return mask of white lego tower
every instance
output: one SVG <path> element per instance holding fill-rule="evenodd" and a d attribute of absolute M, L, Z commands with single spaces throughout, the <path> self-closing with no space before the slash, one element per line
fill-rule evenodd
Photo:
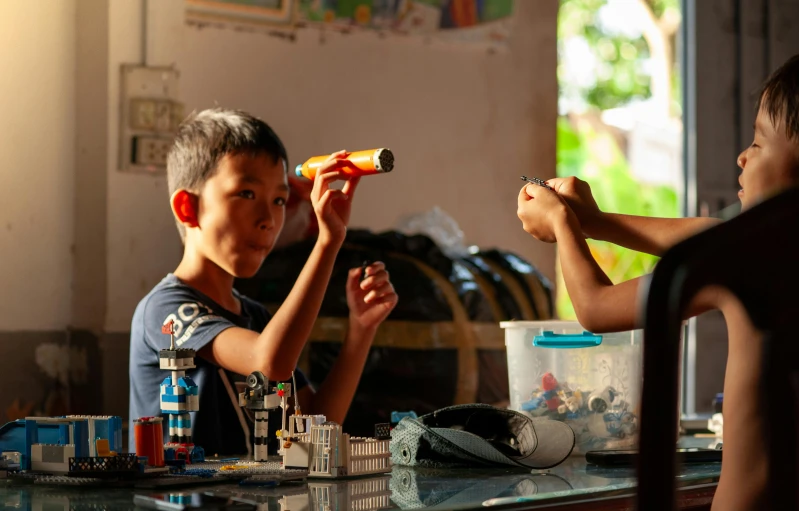
<path fill-rule="evenodd" d="M 279 383 L 270 389 L 269 382 L 261 372 L 257 371 L 250 374 L 247 378 L 247 389 L 239 395 L 239 405 L 253 411 L 255 416 L 254 437 L 254 461 L 267 461 L 268 449 L 268 415 L 270 409 L 282 408 L 282 424 L 278 436 L 282 437 L 287 434 L 286 427 L 286 410 L 288 406 L 287 400 L 291 395 L 293 385 L 286 383 Z"/>

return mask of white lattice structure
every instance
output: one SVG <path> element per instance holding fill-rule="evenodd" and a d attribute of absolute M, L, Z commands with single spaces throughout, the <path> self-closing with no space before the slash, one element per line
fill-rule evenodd
<path fill-rule="evenodd" d="M 308 486 L 311 509 L 321 511 L 336 511 L 340 510 L 365 511 L 371 511 L 391 507 L 391 491 L 389 487 L 389 477 L 384 476 L 364 479 L 341 481 L 309 481 Z"/>
<path fill-rule="evenodd" d="M 389 446 L 390 439 L 385 439 L 381 440 L 373 438 L 350 437 L 345 434 L 349 442 L 350 449 L 349 472 L 350 475 L 372 474 L 388 472 L 391 470 Z"/>
<path fill-rule="evenodd" d="M 309 477 L 327 477 L 331 478 L 385 473 L 391 470 L 389 446 L 389 439 L 381 440 L 371 438 L 351 437 L 342 431 L 342 427 L 337 424 L 329 422 L 312 426 L 308 454 L 308 463 Z"/>

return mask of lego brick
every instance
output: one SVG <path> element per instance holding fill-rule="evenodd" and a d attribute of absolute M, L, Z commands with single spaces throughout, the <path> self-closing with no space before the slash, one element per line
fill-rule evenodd
<path fill-rule="evenodd" d="M 63 463 L 66 461 L 65 456 L 65 446 L 61 445 L 40 445 L 40 461 L 50 463 Z"/>
<path fill-rule="evenodd" d="M 160 395 L 185 395 L 185 388 L 175 386 L 171 386 L 162 385 Z"/>
<path fill-rule="evenodd" d="M 162 403 L 186 403 L 187 400 L 185 395 L 175 395 L 161 394 L 160 398 Z"/>
<path fill-rule="evenodd" d="M 189 388 L 197 388 L 196 384 L 189 376 L 185 375 L 178 379 L 178 384 L 180 387 Z"/>
<path fill-rule="evenodd" d="M 181 348 L 177 348 L 173 350 L 165 349 L 160 350 L 159 354 L 159 358 L 176 359 L 181 359 L 194 358 L 196 355 L 196 351 L 192 349 Z"/>
<path fill-rule="evenodd" d="M 87 474 L 131 472 L 139 472 L 138 459 L 135 454 L 119 454 L 115 456 L 105 457 L 74 457 L 69 460 L 69 472 L 72 474 Z"/>
<path fill-rule="evenodd" d="M 284 458 L 284 466 L 288 468 L 308 468 L 309 464 L 310 443 L 304 442 L 292 442 L 291 446 L 288 448 Z"/>
<path fill-rule="evenodd" d="M 47 462 L 41 462 L 31 461 L 31 470 L 46 472 L 61 473 L 68 473 L 69 469 L 68 462 L 63 463 Z"/>
<path fill-rule="evenodd" d="M 71 426 L 72 429 L 71 442 L 74 446 L 74 452 L 73 456 L 80 457 L 88 456 L 88 446 L 89 442 L 88 429 L 88 425 L 86 420 L 75 420 Z"/>
<path fill-rule="evenodd" d="M 58 426 L 59 441 L 58 443 L 62 445 L 66 445 L 66 444 L 70 443 L 69 434 L 69 425 L 63 424 Z"/>
<path fill-rule="evenodd" d="M 20 466 L 21 470 L 26 470 L 30 469 L 31 449 L 32 445 L 38 442 L 38 429 L 36 421 L 30 418 L 26 418 L 25 423 L 25 433 L 26 437 L 25 442 L 25 451 L 23 460 Z"/>
<path fill-rule="evenodd" d="M 170 428 L 191 428 L 191 422 L 190 418 L 184 418 L 180 415 L 172 415 L 169 417 L 168 426 Z"/>
<path fill-rule="evenodd" d="M 161 402 L 161 412 L 167 414 L 182 414 L 186 412 L 186 408 L 185 403 L 179 403 Z"/>
<path fill-rule="evenodd" d="M 95 439 L 97 438 L 97 434 L 94 419 L 87 419 L 88 441 L 88 451 L 86 455 L 91 456 L 97 456 Z"/>
<path fill-rule="evenodd" d="M 374 436 L 378 439 L 385 439 L 390 438 L 391 427 L 390 423 L 379 423 L 375 425 L 375 432 Z"/>

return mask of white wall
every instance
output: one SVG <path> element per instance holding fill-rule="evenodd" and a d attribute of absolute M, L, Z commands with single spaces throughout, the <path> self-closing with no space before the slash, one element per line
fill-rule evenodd
<path fill-rule="evenodd" d="M 0 175 L 0 290 L 0 331 L 26 330 L 38 331 L 63 329 L 70 323 L 74 195 L 75 145 L 75 24 L 76 0 L 0 1 L 0 110 L 2 117 L 0 124 Z"/>
<path fill-rule="evenodd" d="M 180 91 L 188 111 L 216 105 L 244 109 L 261 116 L 277 130 L 286 145 L 293 165 L 310 156 L 345 148 L 391 147 L 398 159 L 394 173 L 362 180 L 355 203 L 351 225 L 379 230 L 390 229 L 400 216 L 440 206 L 458 221 L 469 243 L 513 250 L 533 261 L 546 274 L 554 276 L 554 250 L 528 238 L 515 215 L 520 174 L 553 177 L 557 87 L 555 37 L 557 2 L 518 3 L 517 28 L 509 53 L 489 54 L 483 50 L 426 45 L 418 39 L 388 37 L 381 39 L 375 33 L 323 36 L 315 29 L 299 30 L 294 42 L 255 31 L 189 26 L 177 30 L 173 21 L 183 15 L 173 1 L 148 4 L 159 23 L 148 27 L 149 64 L 176 64 L 181 73 Z M 105 328 L 111 332 L 127 332 L 134 308 L 143 295 L 178 263 L 181 249 L 169 210 L 164 178 L 116 172 L 119 64 L 141 60 L 141 4 L 127 0 L 110 3 L 109 130 L 108 314 Z"/>
<path fill-rule="evenodd" d="M 375 34 L 325 35 L 323 44 L 318 30 L 300 30 L 293 42 L 259 33 L 219 28 L 187 27 L 184 58 L 180 60 L 183 96 L 189 109 L 219 106 L 242 108 L 262 116 L 282 137 L 294 165 L 306 158 L 344 148 L 353 150 L 389 146 L 398 158 L 394 173 L 362 180 L 354 206 L 352 224 L 377 230 L 390 229 L 400 216 L 440 206 L 458 221 L 470 243 L 511 249 L 534 260 L 548 275 L 554 275 L 553 251 L 529 241 L 515 215 L 521 173 L 551 178 L 555 171 L 556 78 L 555 21 L 557 2 L 536 2 L 539 8 L 519 1 L 519 28 L 510 53 L 489 55 L 485 50 L 426 45 L 418 39 L 395 37 L 380 38 Z"/>
<path fill-rule="evenodd" d="M 519 18 L 524 30 L 517 30 L 510 52 L 490 55 L 487 51 L 426 45 L 417 39 L 390 37 L 379 39 L 375 34 L 325 35 L 310 29 L 298 31 L 294 42 L 255 31 L 190 26 L 185 29 L 182 51 L 175 61 L 181 72 L 181 91 L 188 111 L 217 105 L 245 109 L 265 118 L 285 140 L 293 165 L 310 156 L 343 148 L 391 147 L 397 157 L 397 168 L 392 174 L 363 180 L 354 207 L 352 225 L 379 230 L 391 228 L 400 216 L 439 206 L 456 218 L 470 243 L 511 249 L 533 260 L 547 275 L 554 275 L 554 258 L 552 249 L 532 242 L 521 229 L 515 213 L 520 174 L 529 173 L 543 177 L 553 176 L 556 104 L 554 3 L 549 9 L 532 9 L 520 2 Z M 111 173 L 109 193 L 109 331 L 125 331 L 129 326 L 130 315 L 141 295 L 177 263 L 179 251 L 162 178 Z M 140 55 L 138 6 L 133 1 L 124 8 L 112 3 L 111 100 L 117 92 L 115 61 L 136 61 Z"/>
<path fill-rule="evenodd" d="M 179 263 L 182 249 L 169 208 L 166 181 L 163 175 L 132 174 L 118 171 L 120 65 L 142 63 L 142 2 L 138 0 L 115 0 L 109 3 L 109 107 L 108 126 L 109 134 L 108 167 L 108 217 L 107 232 L 108 303 L 105 327 L 107 332 L 126 332 L 130 330 L 130 321 L 137 303 L 151 288 Z M 175 7 L 182 7 L 182 0 L 148 1 L 154 12 L 152 18 L 175 16 Z M 148 39 L 158 39 L 159 33 L 151 22 L 148 28 Z M 150 65 L 170 65 L 169 61 L 151 61 Z M 182 22 L 169 28 L 172 32 L 182 30 Z M 169 44 L 161 44 L 167 53 L 162 59 L 168 59 Z M 148 54 L 156 53 L 151 42 Z M 176 61 L 177 48 L 172 46 Z"/>

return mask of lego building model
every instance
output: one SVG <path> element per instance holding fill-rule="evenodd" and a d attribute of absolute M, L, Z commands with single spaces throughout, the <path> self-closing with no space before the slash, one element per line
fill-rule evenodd
<path fill-rule="evenodd" d="M 282 412 L 281 429 L 275 433 L 283 442 L 278 452 L 282 456 L 284 469 L 307 469 L 309 477 L 338 478 L 391 472 L 389 438 L 373 438 L 351 437 L 342 431 L 342 427 L 336 423 L 327 421 L 323 415 L 302 415 L 295 395 L 294 403 L 295 413 L 286 420 L 287 402 L 292 395 L 292 384 L 278 383 L 272 387 L 262 373 L 255 371 L 247 377 L 248 388 L 239 395 L 239 405 L 255 412 L 255 426 L 254 449 L 256 461 L 267 459 L 268 410 L 280 408 Z"/>
<path fill-rule="evenodd" d="M 15 468 L 16 470 L 85 477 L 119 476 L 140 471 L 136 455 L 121 453 L 121 418 L 114 416 L 99 416 L 72 415 L 60 417 L 30 417 L 11 422 L 0 428 L 0 450 L 6 469 Z"/>
<path fill-rule="evenodd" d="M 159 351 L 159 367 L 170 372 L 160 385 L 160 410 L 167 418 L 168 435 L 164 435 L 164 417 L 139 417 L 132 422 L 136 453 L 122 453 L 122 418 L 114 416 L 95 416 L 29 417 L 0 426 L 0 478 L 11 475 L 30 479 L 39 484 L 91 485 L 110 480 L 130 480 L 137 487 L 167 486 L 225 479 L 243 481 L 252 478 L 252 484 L 283 481 L 308 477 L 332 478 L 380 474 L 391 471 L 388 430 L 390 425 L 378 425 L 376 438 L 349 437 L 339 424 L 327 421 L 324 415 L 302 415 L 294 393 L 294 414 L 287 418 L 288 403 L 295 386 L 289 383 L 271 384 L 261 372 L 254 372 L 248 376 L 246 389 L 239 396 L 239 405 L 254 412 L 254 461 L 233 459 L 206 461 L 203 449 L 193 443 L 190 413 L 199 410 L 199 388 L 185 372 L 194 368 L 195 350 L 175 348 L 173 321 L 162 325 L 162 333 L 170 335 L 170 347 Z M 276 433 L 280 441 L 279 454 L 281 461 L 268 460 L 268 412 L 275 409 L 281 409 L 281 427 Z M 160 480 L 147 486 L 136 482 L 142 478 Z"/>

